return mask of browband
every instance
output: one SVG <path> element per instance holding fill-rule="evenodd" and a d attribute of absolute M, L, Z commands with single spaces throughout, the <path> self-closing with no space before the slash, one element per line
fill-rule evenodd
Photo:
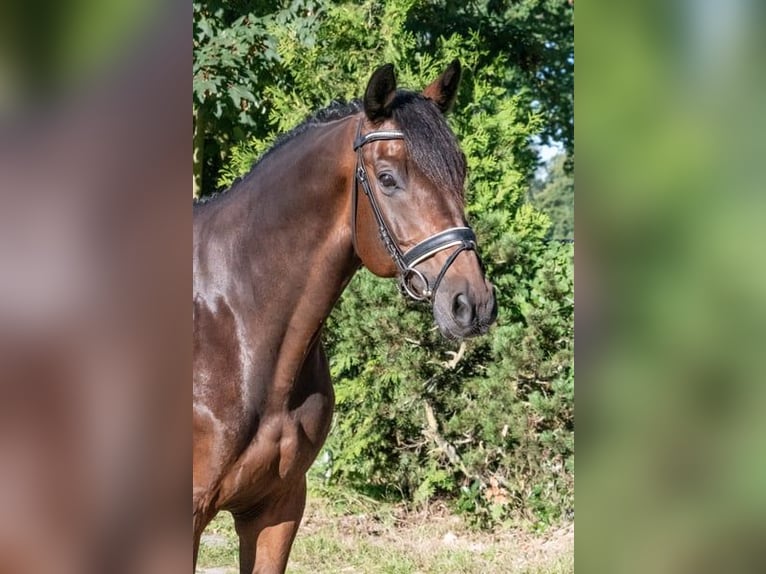
<path fill-rule="evenodd" d="M 353 145 L 353 150 L 356 151 L 364 145 L 373 141 L 397 139 L 404 139 L 404 135 L 401 131 L 381 131 L 373 132 L 363 135 L 358 132 Z"/>

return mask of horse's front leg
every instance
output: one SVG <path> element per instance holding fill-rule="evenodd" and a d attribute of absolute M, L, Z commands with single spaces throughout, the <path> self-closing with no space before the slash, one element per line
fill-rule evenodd
<path fill-rule="evenodd" d="M 292 488 L 287 489 L 278 497 L 270 501 L 268 506 L 260 511 L 256 517 L 250 517 L 245 514 L 234 516 L 236 531 L 239 537 L 240 547 L 240 574 L 281 574 L 285 572 L 290 550 L 303 515 L 306 499 L 306 480 L 304 475 L 294 482 Z"/>

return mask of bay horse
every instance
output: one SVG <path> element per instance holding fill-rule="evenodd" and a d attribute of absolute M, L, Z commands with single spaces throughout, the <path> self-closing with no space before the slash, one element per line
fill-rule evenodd
<path fill-rule="evenodd" d="M 319 337 L 324 322 L 356 270 L 363 265 L 380 277 L 398 277 L 404 294 L 432 304 L 434 320 L 445 337 L 457 339 L 484 334 L 497 316 L 494 289 L 487 280 L 476 251 L 476 238 L 465 219 L 463 195 L 466 161 L 444 117 L 455 99 L 462 70 L 457 59 L 421 93 L 397 89 L 393 65 L 383 65 L 372 74 L 362 100 L 326 108 L 281 138 L 239 183 L 207 203 L 195 203 L 193 222 L 193 515 L 195 568 L 201 533 L 219 510 L 231 511 L 239 539 L 240 573 L 283 573 L 306 502 L 306 474 L 328 435 L 334 406 L 334 396 L 326 357 Z"/>

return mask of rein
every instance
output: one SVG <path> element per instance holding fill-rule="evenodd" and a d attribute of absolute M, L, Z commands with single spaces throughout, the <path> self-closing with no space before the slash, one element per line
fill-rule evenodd
<path fill-rule="evenodd" d="M 460 253 L 469 250 L 476 250 L 476 238 L 474 232 L 468 227 L 455 227 L 447 229 L 430 236 L 417 244 L 406 252 L 402 252 L 395 240 L 384 218 L 377 200 L 372 190 L 362 153 L 362 146 L 375 141 L 404 139 L 404 134 L 400 131 L 379 131 L 361 134 L 363 120 L 360 118 L 353 147 L 357 155 L 354 185 L 352 195 L 352 243 L 358 254 L 357 243 L 356 216 L 360 183 L 365 194 L 368 198 L 377 224 L 380 237 L 389 254 L 393 260 L 399 273 L 399 283 L 401 290 L 414 300 L 431 302 L 445 274 Z M 457 247 L 444 264 L 432 285 L 416 266 L 438 253 L 451 247 Z M 421 289 L 414 283 L 420 283 Z"/>

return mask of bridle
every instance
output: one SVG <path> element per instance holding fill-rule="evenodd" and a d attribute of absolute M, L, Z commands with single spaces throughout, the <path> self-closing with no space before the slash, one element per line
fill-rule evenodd
<path fill-rule="evenodd" d="M 358 252 L 357 245 L 356 216 L 358 201 L 358 190 L 360 182 L 370 203 L 378 228 L 380 238 L 394 262 L 399 273 L 399 284 L 402 291 L 416 301 L 432 301 L 445 274 L 460 253 L 469 250 L 476 250 L 476 238 L 474 232 L 468 227 L 453 227 L 437 233 L 420 242 L 406 252 L 402 252 L 393 237 L 371 188 L 362 153 L 363 146 L 374 141 L 404 139 L 403 132 L 390 130 L 371 132 L 364 135 L 361 134 L 363 120 L 360 118 L 353 147 L 357 155 L 354 186 L 352 192 L 352 240 L 354 248 Z M 438 253 L 451 247 L 457 247 L 446 260 L 432 285 L 416 266 Z M 417 288 L 414 282 L 419 282 L 423 288 Z"/>

